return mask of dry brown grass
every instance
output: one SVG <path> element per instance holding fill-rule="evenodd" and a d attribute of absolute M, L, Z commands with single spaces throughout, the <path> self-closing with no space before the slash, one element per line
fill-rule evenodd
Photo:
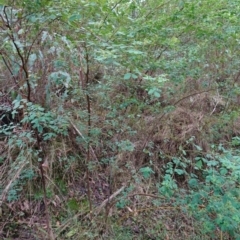
<path fill-rule="evenodd" d="M 240 117 L 236 118 L 223 124 L 225 103 L 224 98 L 215 90 L 210 90 L 203 87 L 202 80 L 192 83 L 193 79 L 187 79 L 184 87 L 176 89 L 173 97 L 169 92 L 175 86 L 166 85 L 166 90 L 161 100 L 165 103 L 159 105 L 157 101 L 148 101 L 146 93 L 135 89 L 130 93 L 126 87 L 117 87 L 108 92 L 112 102 L 115 107 L 125 99 L 138 92 L 139 101 L 147 101 L 144 111 L 135 103 L 124 109 L 117 109 L 115 119 L 108 116 L 111 111 L 111 107 L 100 107 L 99 103 L 103 103 L 104 97 L 96 95 L 92 100 L 92 127 L 101 129 L 101 133 L 92 138 L 91 149 L 90 179 L 86 179 L 86 166 L 85 162 L 86 152 L 85 140 L 86 132 L 83 127 L 86 123 L 85 115 L 80 113 L 84 110 L 83 103 L 67 101 L 63 105 L 69 113 L 69 117 L 73 123 L 69 128 L 69 137 L 58 137 L 48 145 L 43 145 L 47 163 L 46 170 L 47 188 L 55 195 L 49 199 L 49 204 L 54 215 L 53 224 L 57 233 L 64 238 L 65 235 L 75 229 L 82 230 L 84 234 L 91 230 L 97 234 L 101 232 L 103 237 L 110 239 L 118 231 L 112 227 L 117 221 L 119 226 L 130 230 L 132 237 L 154 239 L 160 235 L 165 239 L 191 239 L 199 234 L 194 219 L 182 212 L 177 207 L 170 204 L 164 205 L 166 199 L 160 199 L 154 184 L 161 179 L 164 165 L 175 157 L 183 157 L 193 160 L 196 156 L 210 152 L 210 145 L 221 141 L 225 142 L 230 140 L 232 136 L 240 134 Z M 115 205 L 117 198 L 113 198 L 94 219 L 94 223 L 89 223 L 88 206 L 86 202 L 86 181 L 90 181 L 93 205 L 93 211 L 95 211 L 123 186 L 132 189 L 124 195 L 129 204 L 123 209 L 117 209 Z M 30 218 L 25 217 L 25 223 L 32 226 L 36 229 L 36 234 L 40 236 L 45 233 L 45 221 L 36 212 L 40 207 L 40 201 L 28 203 L 23 207 L 18 201 L 14 206 L 14 211 L 19 212 L 24 211 Z M 71 211 L 67 210 L 67 204 L 72 198 L 79 203 L 78 207 L 80 212 L 75 219 L 70 217 L 66 224 L 57 219 L 68 213 L 72 216 Z M 139 172 L 141 168 L 149 165 L 151 160 L 156 179 L 145 180 Z M 5 161 L 0 167 L 1 176 L 12 175 L 14 181 L 19 175 L 18 171 L 13 172 L 9 167 L 9 162 Z M 134 146 L 134 151 L 123 151 L 113 146 L 122 140 L 129 140 Z M 67 193 L 63 194 L 58 184 L 58 179 L 62 179 L 67 188 Z M 11 181 L 7 177 L 0 180 L 6 190 Z M 163 204 L 159 206 L 152 204 L 155 197 Z M 112 159 L 111 163 L 102 163 L 103 158 Z M 87 235 L 78 233 L 73 236 L 82 237 Z M 33 218 L 38 219 L 35 224 L 30 223 Z M 13 211 L 7 210 L 8 214 L 15 216 Z M 134 130 L 137 134 L 130 134 L 129 129 Z M 77 137 L 81 138 L 82 143 L 75 141 Z M 218 140 L 214 135 L 220 131 Z M 40 178 L 34 180 L 38 185 Z M 71 155 L 75 161 L 69 161 Z M 53 106 L 58 101 L 56 96 Z M 202 149 L 200 153 L 196 146 Z M 15 215 L 16 218 L 21 219 L 19 216 Z M 167 111 L 169 106 L 173 107 Z M 220 231 L 215 234 L 220 235 Z"/>

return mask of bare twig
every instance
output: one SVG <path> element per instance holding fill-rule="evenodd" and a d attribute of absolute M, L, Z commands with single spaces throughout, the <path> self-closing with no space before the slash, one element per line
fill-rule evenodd
<path fill-rule="evenodd" d="M 90 98 L 89 93 L 90 92 L 86 91 L 87 113 L 88 112 L 88 126 L 87 133 L 88 137 L 87 146 L 87 160 L 86 158 L 87 170 L 86 172 L 87 176 L 87 185 L 88 191 L 87 196 L 88 194 L 89 207 L 90 215 L 90 219 L 92 219 L 92 205 L 91 196 L 90 177 L 89 165 L 90 161 L 90 149 L 91 127 L 91 102 Z M 85 81 L 86 79 L 86 89 L 84 90 L 88 90 L 88 89 L 90 78 L 89 73 L 90 75 L 90 71 L 89 60 L 90 62 L 88 50 L 86 45 L 85 44 L 86 58 L 85 56 L 86 61 L 86 65 L 87 67 L 85 77 L 86 75 Z"/>
<path fill-rule="evenodd" d="M 136 193 L 134 194 L 126 196 L 129 198 L 130 197 L 140 196 L 144 196 L 153 198 L 157 198 L 166 199 L 164 197 L 155 195 L 153 194 L 138 193 Z"/>
<path fill-rule="evenodd" d="M 9 30 L 9 34 L 8 34 L 10 39 L 11 39 L 14 46 L 21 61 L 22 66 L 21 66 L 24 72 L 25 76 L 25 80 L 27 84 L 28 93 L 27 94 L 27 99 L 30 103 L 31 101 L 31 88 L 29 80 L 29 73 L 27 67 L 27 62 L 25 58 L 24 60 L 23 54 L 22 54 L 20 49 L 18 45 L 14 36 L 12 27 L 9 21 L 9 19 L 7 15 L 6 8 L 7 7 L 4 7 L 3 12 L 6 19 L 6 26 Z"/>
<path fill-rule="evenodd" d="M 0 56 L 1 54 L 4 63 L 11 75 L 15 84 L 19 87 L 19 85 L 16 79 L 16 78 L 13 73 L 10 67 L 10 65 L 5 58 L 2 52 L 0 50 Z"/>
<path fill-rule="evenodd" d="M 87 141 L 84 137 L 83 135 L 73 122 L 70 120 L 69 120 L 72 126 L 79 136 L 82 137 L 82 138 L 87 144 Z M 90 149 L 92 153 L 92 154 L 96 161 L 99 161 L 91 145 L 90 144 Z"/>
<path fill-rule="evenodd" d="M 100 30 L 106 21 L 111 12 L 110 12 L 107 14 L 106 15 L 103 20 L 102 23 L 103 23 L 99 28 Z M 123 0 L 119 0 L 119 1 L 115 3 L 113 7 L 111 9 L 112 12 Z"/>
<path fill-rule="evenodd" d="M 51 224 L 49 210 L 47 200 L 46 186 L 46 182 L 43 166 L 43 162 L 40 162 L 39 165 L 39 167 L 41 175 L 42 180 L 43 194 L 44 192 L 43 197 L 45 207 L 46 221 L 47 229 L 49 240 L 53 240 L 55 239 L 51 226 Z"/>
<path fill-rule="evenodd" d="M 96 210 L 95 214 L 98 215 L 105 206 L 114 198 L 118 195 L 125 189 L 126 185 L 124 184 L 122 187 L 115 192 L 109 197 L 102 202 L 101 204 Z"/>

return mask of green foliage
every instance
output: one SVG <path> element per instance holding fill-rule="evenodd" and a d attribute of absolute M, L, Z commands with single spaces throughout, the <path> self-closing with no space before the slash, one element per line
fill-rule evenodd
<path fill-rule="evenodd" d="M 163 178 L 163 182 L 162 180 L 161 184 L 158 189 L 159 189 L 159 194 L 162 194 L 167 197 L 172 197 L 175 192 L 178 188 L 176 182 L 171 176 L 170 174 L 165 174 Z"/>
<path fill-rule="evenodd" d="M 32 127 L 32 129 L 36 129 L 39 134 L 43 134 L 44 140 L 48 140 L 52 138 L 57 136 L 59 134 L 65 135 L 66 137 L 67 133 L 68 122 L 65 118 L 56 115 L 50 111 L 44 111 L 46 110 L 42 107 L 38 105 L 33 104 L 30 102 L 31 103 L 26 103 L 27 107 L 24 118 L 20 121 L 24 124 L 26 123 L 30 123 Z M 45 128 L 47 132 L 43 132 Z"/>
<path fill-rule="evenodd" d="M 196 157 L 196 174 L 191 174 L 188 178 L 189 193 L 185 193 L 184 196 L 178 195 L 178 191 L 182 192 L 181 187 L 176 186 L 176 181 L 172 174 L 177 170 L 172 168 L 172 164 L 170 164 L 166 171 L 164 178 L 159 188 L 160 193 L 169 197 L 174 197 L 177 204 L 179 204 L 202 224 L 202 231 L 209 234 L 213 233 L 218 227 L 222 232 L 226 232 L 236 239 L 239 235 L 239 228 L 240 222 L 239 215 L 240 203 L 239 201 L 240 191 L 238 182 L 240 177 L 239 156 L 234 150 L 227 150 L 220 146 L 218 149 L 222 149 L 223 153 L 216 153 L 211 156 L 203 157 Z M 177 165 L 179 161 L 172 161 Z M 180 175 L 185 173 L 181 171 Z M 179 174 L 179 170 L 175 173 Z"/>
<path fill-rule="evenodd" d="M 68 229 L 69 223 L 66 224 L 66 235 L 62 238 L 87 238 L 92 239 L 100 234 L 96 231 L 90 231 L 86 220 L 93 213 L 96 206 L 94 197 L 103 201 L 116 191 L 122 183 L 130 186 L 117 200 L 117 205 L 109 203 L 110 209 L 106 209 L 105 223 L 99 223 L 102 232 L 112 228 L 114 239 L 139 238 L 140 234 L 134 233 L 131 226 L 116 226 L 114 222 L 107 226 L 108 218 L 114 212 L 113 205 L 117 207 L 117 218 L 127 210 L 136 218 L 139 207 L 149 206 L 149 197 L 156 197 L 156 206 L 160 206 L 163 202 L 182 207 L 185 213 L 191 216 L 204 234 L 213 236 L 217 229 L 235 238 L 239 238 L 240 213 L 239 196 L 240 161 L 238 148 L 240 144 L 239 131 L 239 40 L 240 8 L 239 1 L 212 0 L 192 1 L 163 0 L 135 1 L 87 1 L 83 0 L 53 1 L 1 1 L 0 12 L 1 45 L 0 54 L 1 120 L 5 117 L 13 118 L 12 122 L 0 127 L 0 135 L 6 137 L 7 152 L 1 151 L 0 161 L 1 173 L 1 195 L 7 189 L 7 201 L 15 201 L 22 197 L 29 183 L 39 185 L 39 166 L 45 166 L 44 175 L 47 179 L 46 196 L 55 206 L 60 191 L 67 210 L 81 217 L 78 225 Z M 68 186 L 80 183 L 89 187 L 89 201 L 93 203 L 93 211 L 88 215 L 84 213 L 87 203 L 86 198 L 81 202 Z M 44 190 L 38 188 L 33 195 L 36 200 L 43 200 Z M 173 112 L 180 109 L 183 114 L 171 119 Z M 109 187 L 109 192 L 101 197 L 98 191 Z M 90 223 L 94 228 L 99 216 L 95 216 Z M 140 193 L 145 199 L 128 196 Z M 157 192 L 156 196 L 150 195 L 150 191 Z M 149 230 L 140 224 L 139 229 Z M 50 185 L 55 182 L 58 190 Z M 82 234 L 79 227 L 85 226 Z M 83 217 L 79 215 L 78 211 L 83 211 Z M 192 79 L 189 84 L 185 79 Z M 4 96 L 10 97 L 5 102 Z M 201 99 L 204 93 L 207 98 Z"/>
<path fill-rule="evenodd" d="M 79 210 L 79 205 L 76 199 L 70 199 L 69 201 L 68 199 L 67 205 L 70 211 L 75 211 L 75 212 Z"/>
<path fill-rule="evenodd" d="M 32 168 L 31 170 L 30 168 L 22 171 L 18 179 L 17 179 L 12 183 L 7 195 L 7 200 L 10 202 L 18 200 L 22 193 L 23 189 L 27 182 L 29 182 L 35 177 L 35 173 Z"/>
<path fill-rule="evenodd" d="M 149 178 L 151 175 L 152 174 L 155 172 L 149 167 L 144 167 L 140 169 L 140 171 L 142 174 L 144 178 Z"/>
<path fill-rule="evenodd" d="M 117 143 L 117 145 L 121 151 L 128 151 L 132 152 L 134 149 L 134 145 L 128 140 L 124 141 L 124 140 L 122 141 Z"/>

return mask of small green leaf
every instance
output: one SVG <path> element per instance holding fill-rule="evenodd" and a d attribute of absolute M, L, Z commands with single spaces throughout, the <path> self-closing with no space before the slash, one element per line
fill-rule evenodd
<path fill-rule="evenodd" d="M 81 19 L 81 15 L 79 14 L 72 14 L 74 15 L 70 16 L 68 20 L 71 22 Z"/>
<path fill-rule="evenodd" d="M 70 231 L 66 233 L 66 237 L 69 238 L 73 237 L 76 233 L 77 235 L 78 230 L 79 232 L 78 228 L 73 228 L 75 229 L 71 229 Z"/>
<path fill-rule="evenodd" d="M 202 148 L 200 146 L 196 145 L 195 146 L 198 151 L 202 151 Z"/>
<path fill-rule="evenodd" d="M 153 95 L 157 98 L 159 98 L 161 96 L 159 92 L 155 91 Z"/>
<path fill-rule="evenodd" d="M 225 176 L 228 172 L 229 171 L 225 168 L 221 168 L 220 170 L 220 174 L 223 176 Z"/>
<path fill-rule="evenodd" d="M 198 180 L 195 178 L 193 178 L 189 180 L 188 183 L 191 188 L 197 187 L 198 185 Z"/>
<path fill-rule="evenodd" d="M 21 103 L 21 101 L 20 101 L 16 99 L 16 100 L 13 101 L 14 107 L 13 105 L 13 109 L 15 109 L 19 108 L 19 107 Z"/>
<path fill-rule="evenodd" d="M 25 30 L 21 29 L 18 31 L 18 35 L 20 35 L 24 33 L 24 31 Z"/>
<path fill-rule="evenodd" d="M 197 161 L 195 165 L 195 169 L 202 169 L 203 164 L 201 160 L 200 160 L 198 161 Z"/>
<path fill-rule="evenodd" d="M 126 73 L 124 76 L 124 80 L 129 80 L 131 78 L 132 74 L 130 73 Z"/>
<path fill-rule="evenodd" d="M 154 171 L 149 167 L 143 167 L 145 168 L 141 168 L 140 171 L 142 174 L 144 178 L 149 178 L 152 173 L 153 175 Z"/>
<path fill-rule="evenodd" d="M 29 65 L 32 67 L 37 58 L 37 55 L 34 53 L 30 55 L 29 58 Z"/>
<path fill-rule="evenodd" d="M 180 169 L 176 169 L 173 171 L 179 175 L 183 175 L 185 173 L 184 170 Z"/>
<path fill-rule="evenodd" d="M 137 75 L 133 74 L 130 76 L 134 79 L 137 79 L 139 77 Z"/>

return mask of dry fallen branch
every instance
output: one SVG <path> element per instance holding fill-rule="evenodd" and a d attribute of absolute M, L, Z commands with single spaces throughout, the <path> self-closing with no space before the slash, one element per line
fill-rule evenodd
<path fill-rule="evenodd" d="M 83 139 L 87 144 L 87 141 L 84 137 L 83 135 L 73 122 L 70 120 L 70 122 L 72 126 L 79 136 L 83 138 Z M 98 159 L 92 147 L 90 145 L 90 149 L 92 153 L 92 154 L 96 161 L 98 161 Z"/>
<path fill-rule="evenodd" d="M 113 199 L 118 195 L 125 189 L 126 185 L 124 184 L 122 187 L 115 192 L 109 197 L 102 202 L 101 204 L 96 210 L 95 214 L 98 215 L 105 206 Z"/>
<path fill-rule="evenodd" d="M 6 195 L 8 192 L 13 182 L 18 178 L 21 173 L 22 169 L 26 166 L 27 162 L 25 161 L 19 168 L 15 175 L 14 176 L 9 182 L 8 184 L 3 191 L 1 195 L 0 203 L 0 207 L 1 206 L 5 199 Z"/>

